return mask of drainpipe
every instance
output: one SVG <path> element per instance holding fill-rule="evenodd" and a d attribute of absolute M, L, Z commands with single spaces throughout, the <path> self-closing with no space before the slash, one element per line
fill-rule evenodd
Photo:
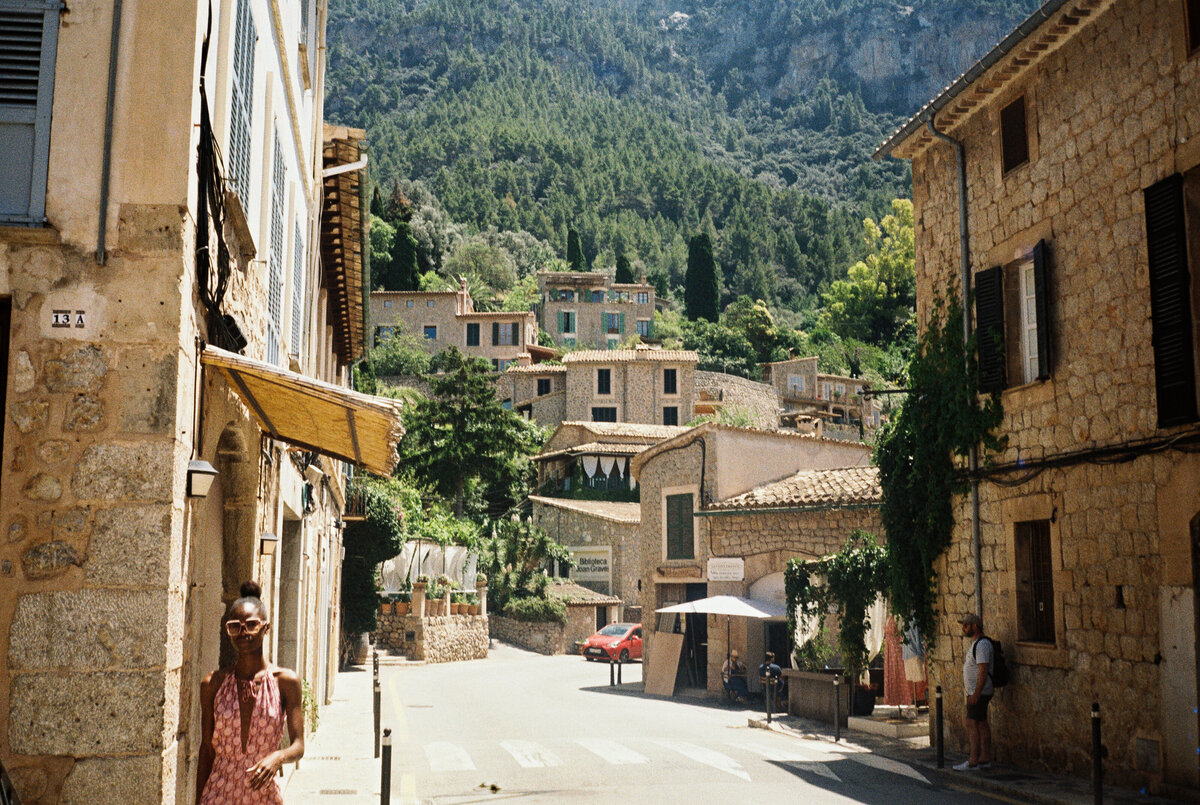
<path fill-rule="evenodd" d="M 99 219 L 96 258 L 98 265 L 104 265 L 106 261 L 106 244 L 107 208 L 109 195 L 113 124 L 122 5 L 122 0 L 114 0 L 107 93 L 99 209 Z"/>
<path fill-rule="evenodd" d="M 932 114 L 926 121 L 927 128 L 933 136 L 952 145 L 956 150 L 958 179 L 960 246 L 960 276 L 963 336 L 965 345 L 971 334 L 970 300 L 971 284 L 967 196 L 966 163 L 965 149 L 962 142 L 937 130 Z M 982 618 L 983 614 L 980 510 L 978 468 L 978 445 L 971 444 L 969 454 L 972 543 L 974 572 L 975 613 Z"/>

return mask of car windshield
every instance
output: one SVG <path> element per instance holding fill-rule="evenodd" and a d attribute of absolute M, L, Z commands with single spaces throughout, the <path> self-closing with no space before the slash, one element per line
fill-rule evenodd
<path fill-rule="evenodd" d="M 608 636 L 621 636 L 625 634 L 629 627 L 625 625 L 610 625 L 599 631 L 598 634 Z"/>

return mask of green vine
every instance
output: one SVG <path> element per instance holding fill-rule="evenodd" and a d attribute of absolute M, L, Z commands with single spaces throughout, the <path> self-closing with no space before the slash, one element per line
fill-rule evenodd
<path fill-rule="evenodd" d="M 887 588 L 887 569 L 885 565 L 885 553 L 872 534 L 856 529 L 838 553 L 820 560 L 790 560 L 785 571 L 785 592 L 787 596 L 789 629 L 795 634 L 797 608 L 806 617 L 817 617 L 823 621 L 825 613 L 835 613 L 838 618 L 838 647 L 850 677 L 854 679 L 867 667 L 868 653 L 865 643 L 868 627 L 867 610 Z M 824 584 L 814 583 L 815 577 L 824 577 Z"/>
<path fill-rule="evenodd" d="M 319 707 L 317 699 L 312 688 L 307 680 L 302 680 L 302 708 L 304 713 L 306 730 L 310 733 L 315 733 L 319 724 Z"/>
<path fill-rule="evenodd" d="M 909 624 L 916 624 L 928 645 L 934 644 L 936 575 L 932 565 L 950 544 L 954 524 L 953 497 L 966 491 L 967 483 L 955 460 L 965 459 L 973 445 L 981 445 L 984 452 L 1003 450 L 1004 440 L 993 435 L 1003 416 L 998 393 L 980 401 L 974 337 L 964 342 L 962 330 L 962 308 L 957 302 L 938 299 L 909 368 L 909 385 L 912 390 L 888 425 L 881 429 L 874 459 L 880 470 L 882 493 L 882 521 L 887 540 L 885 555 L 891 608 Z"/>
<path fill-rule="evenodd" d="M 374 631 L 377 624 L 376 618 L 379 602 L 377 565 L 399 553 L 404 541 L 403 524 L 400 517 L 401 505 L 410 494 L 396 480 L 364 475 L 355 477 L 353 487 L 362 489 L 365 505 L 365 520 L 356 522 L 348 522 L 343 537 L 346 554 L 343 566 L 343 635 L 348 636 Z"/>

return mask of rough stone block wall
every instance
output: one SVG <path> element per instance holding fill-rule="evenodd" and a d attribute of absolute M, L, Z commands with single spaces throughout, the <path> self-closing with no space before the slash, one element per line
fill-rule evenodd
<path fill-rule="evenodd" d="M 589 515 L 585 513 L 535 502 L 532 507 L 533 521 L 559 543 L 569 547 L 587 547 L 608 546 L 612 548 L 611 560 L 612 578 L 611 589 L 602 583 L 578 582 L 583 586 L 620 597 L 625 604 L 639 606 L 641 601 L 638 584 L 643 564 L 644 541 L 638 538 L 639 528 L 638 523 L 622 523 Z"/>
<path fill-rule="evenodd" d="M 458 615 L 423 617 L 411 615 L 380 614 L 379 627 L 375 634 L 376 643 L 405 656 L 411 660 L 423 660 L 429 663 L 453 662 L 486 658 L 489 646 L 487 615 Z M 410 631 L 416 639 L 408 642 L 407 635 Z"/>
<path fill-rule="evenodd" d="M 1072 38 L 949 132 L 966 144 L 972 271 L 1008 264 L 1043 238 L 1049 245 L 1049 298 L 1054 357 L 1049 379 L 1004 391 L 1002 433 L 1009 440 L 1000 462 L 1035 462 L 1044 456 L 1162 436 L 1157 424 L 1143 190 L 1173 173 L 1195 167 L 1200 126 L 1200 59 L 1186 57 L 1181 4 L 1164 0 L 1118 0 L 1079 28 Z M 1185 522 L 1200 508 L 1193 489 L 1174 485 L 1196 472 L 1195 459 L 1170 453 L 1107 466 L 1083 464 L 1044 473 L 1012 488 L 985 482 L 980 486 L 984 625 L 1005 643 L 1016 679 L 992 704 L 999 759 L 1083 775 L 1089 770 L 1088 709 L 1099 700 L 1105 720 L 1106 779 L 1141 787 L 1182 775 L 1196 787 L 1195 616 L 1174 612 L 1180 622 L 1162 620 L 1178 598 L 1195 594 Z M 959 259 L 957 179 L 954 150 L 938 142 L 913 158 L 919 321 L 926 322 L 937 294 L 956 293 Z M 950 712 L 961 706 L 963 646 L 955 620 L 975 608 L 969 508 L 958 499 L 953 544 L 938 562 L 939 639 L 932 655 L 931 684 L 943 684 Z M 1027 518 L 1051 521 L 1054 574 L 1055 642 L 1049 646 L 1019 643 L 1013 546 L 1014 524 Z M 1032 143 L 1030 162 L 1001 176 L 996 132 L 999 109 L 1024 91 Z M 1185 676 L 1191 693 L 1168 701 L 1165 692 Z M 1177 515 L 1184 519 L 1178 540 L 1164 524 Z M 965 743 L 962 728 L 951 719 L 951 735 Z M 1035 518 L 1021 511 L 1042 498 Z"/>
<path fill-rule="evenodd" d="M 745 412 L 751 417 L 753 427 L 773 429 L 778 427 L 781 405 L 778 392 L 773 386 L 722 373 L 697 370 L 695 376 L 696 398 L 699 399 L 705 395 L 710 399 L 723 401 L 725 409 L 734 409 Z"/>
<path fill-rule="evenodd" d="M 875 534 L 881 543 L 885 541 L 879 507 L 865 508 L 842 508 L 823 511 L 807 511 L 764 513 L 748 512 L 702 518 L 707 521 L 714 555 L 749 557 L 776 552 L 789 557 L 817 558 L 839 551 L 856 528 Z"/>
<path fill-rule="evenodd" d="M 566 631 L 564 625 L 555 622 L 545 623 L 534 623 L 518 621 L 493 613 L 488 616 L 490 635 L 495 638 L 541 654 L 552 655 L 568 653 L 570 647 L 565 638 Z"/>

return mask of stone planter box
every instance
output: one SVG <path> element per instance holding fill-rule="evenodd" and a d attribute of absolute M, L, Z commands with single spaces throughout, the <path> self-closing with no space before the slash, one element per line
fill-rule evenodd
<path fill-rule="evenodd" d="M 792 669 L 783 669 L 783 675 L 787 682 L 788 690 L 787 710 L 789 714 L 832 725 L 834 721 L 834 673 L 800 671 Z M 840 710 L 841 716 L 840 721 L 842 726 L 847 726 L 850 713 L 850 686 L 844 680 L 837 690 L 841 703 Z"/>

